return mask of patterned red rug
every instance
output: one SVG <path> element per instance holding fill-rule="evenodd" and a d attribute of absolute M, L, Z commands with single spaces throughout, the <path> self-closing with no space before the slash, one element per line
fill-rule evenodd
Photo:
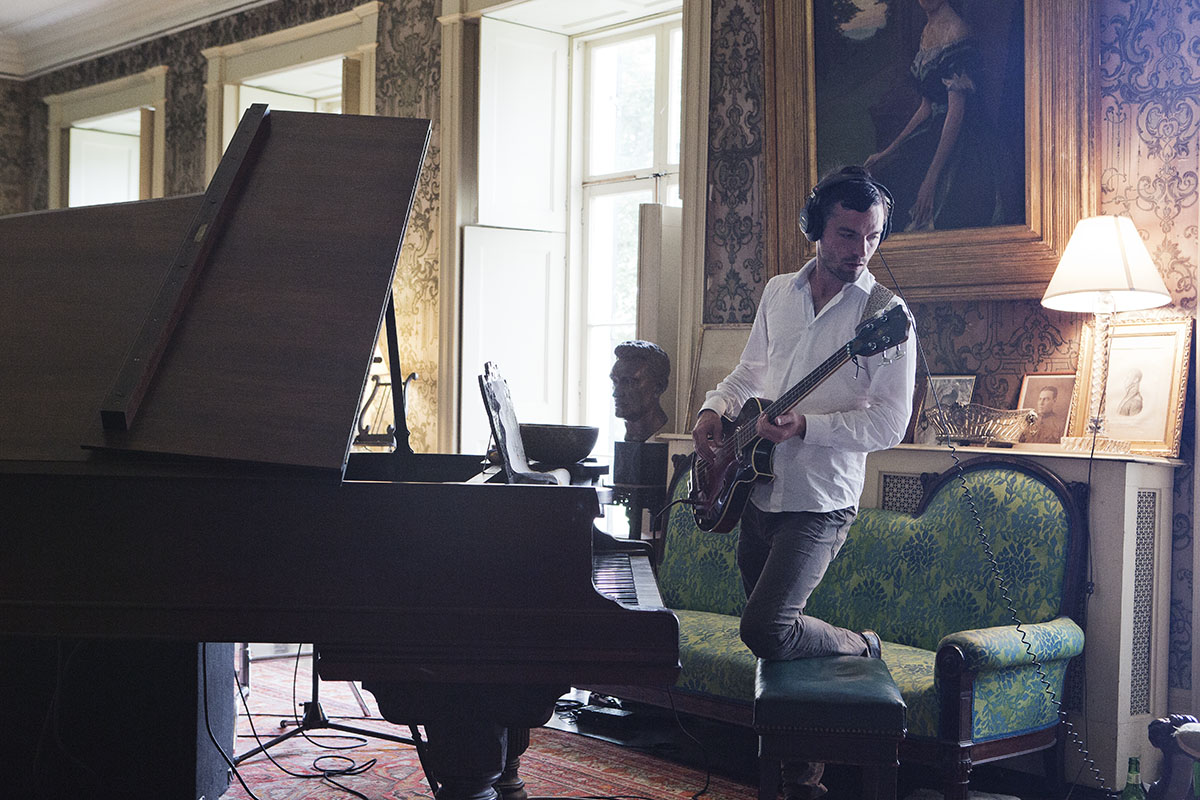
<path fill-rule="evenodd" d="M 359 774 L 336 776 L 332 780 L 373 800 L 404 800 L 431 795 L 413 747 L 372 738 L 359 739 L 328 729 L 316 729 L 268 749 L 275 764 L 262 753 L 240 764 L 239 771 L 252 795 L 235 779 L 221 800 L 312 800 L 355 796 L 321 778 L 317 768 L 346 768 L 351 758 L 357 768 L 375 761 Z M 689 800 L 706 785 L 706 773 L 633 749 L 572 733 L 545 728 L 531 731 L 531 745 L 522 760 L 521 773 L 531 797 L 617 797 L 656 800 Z M 297 701 L 306 702 L 311 691 L 310 659 L 288 659 L 255 662 L 252 666 L 248 718 L 245 708 L 240 708 L 236 753 L 245 753 L 256 745 L 250 722 L 264 741 L 291 729 L 280 727 L 280 722 L 304 711 L 293 703 L 293 674 Z M 332 722 L 407 736 L 408 730 L 382 721 L 370 693 L 362 693 L 370 716 L 363 714 L 348 684 L 321 682 L 321 706 Z M 710 800 L 747 800 L 755 796 L 756 788 L 713 775 L 703 798 Z M 317 777 L 293 777 L 282 770 Z"/>

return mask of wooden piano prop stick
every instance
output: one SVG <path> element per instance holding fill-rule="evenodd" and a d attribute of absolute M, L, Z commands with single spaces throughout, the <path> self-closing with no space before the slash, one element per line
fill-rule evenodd
<path fill-rule="evenodd" d="M 101 420 L 105 430 L 126 431 L 131 426 L 161 358 L 191 296 L 222 223 L 226 219 L 251 166 L 254 154 L 267 136 L 270 119 L 266 104 L 253 104 L 244 115 L 208 188 L 203 203 L 198 211 L 160 288 L 158 296 L 126 358 L 118 378 L 101 408 Z"/>

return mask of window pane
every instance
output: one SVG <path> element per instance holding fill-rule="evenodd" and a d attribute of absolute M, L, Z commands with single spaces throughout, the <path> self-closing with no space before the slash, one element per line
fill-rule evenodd
<path fill-rule="evenodd" d="M 599 455 L 611 455 L 613 442 L 624 437 L 623 422 L 615 418 L 613 407 L 610 373 L 615 357 L 613 351 L 616 345 L 634 337 L 636 331 L 637 263 L 640 204 L 652 202 L 652 189 L 649 180 L 639 182 L 639 188 L 629 191 L 600 194 L 594 189 L 585 194 L 587 250 L 586 298 L 587 351 L 586 356 L 584 422 L 602 428 L 595 453 Z"/>
<path fill-rule="evenodd" d="M 682 64 L 682 28 L 673 28 L 669 35 L 669 87 L 667 156 L 669 164 L 679 164 L 681 148 L 681 122 L 682 108 L 681 104 Z"/>
<path fill-rule="evenodd" d="M 655 60 L 655 36 L 649 35 L 612 44 L 593 46 L 590 50 L 589 109 L 589 172 L 593 175 L 653 167 Z"/>
<path fill-rule="evenodd" d="M 676 173 L 665 177 L 663 190 L 660 193 L 659 202 L 664 205 L 671 206 L 682 207 L 683 203 L 681 197 L 680 191 L 681 187 L 680 182 L 679 175 Z"/>
<path fill-rule="evenodd" d="M 586 201 L 587 261 L 587 320 L 589 325 L 627 323 L 635 322 L 637 290 L 637 260 L 640 204 L 652 202 L 652 189 L 648 186 L 631 191 L 607 194 L 590 193 Z"/>
<path fill-rule="evenodd" d="M 610 373 L 615 360 L 614 349 L 620 343 L 632 339 L 635 335 L 635 327 L 633 323 L 622 325 L 590 327 L 588 333 L 587 354 L 589 369 L 585 401 L 584 418 L 585 424 L 597 426 L 600 430 L 597 443 L 592 453 L 594 457 L 611 459 L 614 450 L 613 441 L 624 439 L 624 421 L 617 418 L 614 409 Z"/>

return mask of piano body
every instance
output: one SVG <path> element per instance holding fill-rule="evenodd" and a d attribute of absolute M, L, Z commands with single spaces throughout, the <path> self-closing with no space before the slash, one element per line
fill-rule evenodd
<path fill-rule="evenodd" d="M 487 797 L 504 760 L 504 727 L 540 725 L 569 684 L 672 684 L 678 671 L 677 622 L 655 597 L 619 602 L 597 592 L 592 577 L 598 496 L 595 486 L 510 485 L 483 480 L 480 456 L 412 453 L 408 447 L 393 326 L 390 330 L 398 445 L 393 452 L 350 452 L 355 423 L 381 324 L 390 314 L 390 285 L 431 128 L 425 120 L 272 112 L 258 105 L 248 113 L 205 195 L 0 217 L 0 298 L 0 637 L 0 672 L 19 673 L 20 644 L 54 639 L 171 642 L 314 641 L 323 679 L 362 679 L 393 722 L 425 724 L 441 798 Z"/>

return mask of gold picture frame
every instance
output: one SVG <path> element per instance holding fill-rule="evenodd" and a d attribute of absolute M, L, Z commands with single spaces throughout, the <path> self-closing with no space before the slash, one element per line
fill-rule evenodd
<path fill-rule="evenodd" d="M 946 231 L 897 233 L 881 248 L 895 280 L 880 269 L 875 276 L 895 290 L 897 283 L 908 301 L 1033 298 L 1042 296 L 1077 220 L 1098 213 L 1098 182 L 1094 170 L 1094 111 L 1097 88 L 1096 60 L 1087 32 L 1095 30 L 1095 4 L 1086 0 L 1026 0 L 1024 6 L 1025 224 Z M 766 151 L 768 236 L 767 261 L 769 276 L 792 270 L 815 251 L 799 231 L 797 220 L 810 188 L 816 183 L 816 97 L 813 58 L 813 3 L 831 0 L 765 0 Z"/>
<path fill-rule="evenodd" d="M 1108 373 L 1104 388 L 1103 435 L 1109 438 L 1129 441 L 1132 453 L 1170 457 L 1178 456 L 1182 431 L 1192 332 L 1192 318 L 1125 317 L 1114 319 L 1111 324 Z M 1088 437 L 1089 408 L 1094 356 L 1094 323 L 1083 329 L 1079 362 L 1068 423 L 1069 436 Z"/>

